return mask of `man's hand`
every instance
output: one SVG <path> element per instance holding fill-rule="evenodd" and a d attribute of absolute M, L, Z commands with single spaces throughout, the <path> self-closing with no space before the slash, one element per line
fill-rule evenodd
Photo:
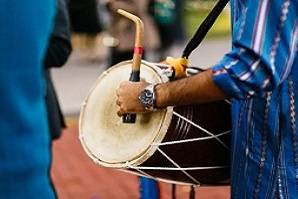
<path fill-rule="evenodd" d="M 121 83 L 119 87 L 116 92 L 118 98 L 116 102 L 119 107 L 119 109 L 117 113 L 119 117 L 126 113 L 142 113 L 147 112 L 144 107 L 140 102 L 139 100 L 139 96 L 141 92 L 149 83 L 145 82 L 146 81 L 134 82 L 126 81 L 122 83 Z"/>

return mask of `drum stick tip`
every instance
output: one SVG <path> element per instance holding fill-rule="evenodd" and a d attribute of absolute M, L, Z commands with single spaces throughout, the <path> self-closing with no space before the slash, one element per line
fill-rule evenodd
<path fill-rule="evenodd" d="M 117 13 L 121 13 L 120 14 L 124 12 L 122 11 L 126 12 L 122 9 L 117 9 Z"/>

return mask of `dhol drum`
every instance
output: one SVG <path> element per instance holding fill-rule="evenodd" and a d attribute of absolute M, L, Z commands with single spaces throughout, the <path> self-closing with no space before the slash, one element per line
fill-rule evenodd
<path fill-rule="evenodd" d="M 229 154 L 230 120 L 230 104 L 226 101 L 221 101 L 190 106 L 174 107 L 170 107 L 156 112 L 143 114 L 138 114 L 135 124 L 129 124 L 123 123 L 121 118 L 117 116 L 118 107 L 116 104 L 116 90 L 123 81 L 127 80 L 131 71 L 131 61 L 126 61 L 118 64 L 105 71 L 97 80 L 83 104 L 81 110 L 80 118 L 79 135 L 82 146 L 90 158 L 96 163 L 102 166 L 114 168 L 118 168 L 141 175 L 168 182 L 180 184 L 203 185 L 222 185 L 229 182 Z M 142 60 L 140 74 L 142 79 L 152 83 L 159 83 L 168 81 L 166 72 L 154 64 Z"/>

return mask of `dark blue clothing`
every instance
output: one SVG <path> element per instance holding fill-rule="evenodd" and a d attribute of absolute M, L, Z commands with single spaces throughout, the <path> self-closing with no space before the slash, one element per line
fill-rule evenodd
<path fill-rule="evenodd" d="M 278 198 L 298 198 L 298 130 L 296 125 L 298 106 L 298 16 L 298 0 L 231 0 L 232 20 L 232 36 L 233 48 L 217 65 L 213 67 L 215 83 L 232 97 L 232 119 L 233 123 L 232 140 L 232 173 L 232 198 L 242 199 L 247 198 L 273 199 Z"/>
<path fill-rule="evenodd" d="M 146 177 L 141 177 L 139 178 L 140 190 L 140 199 L 157 199 L 161 198 L 158 196 L 160 196 L 158 184 L 159 183 L 154 180 Z"/>
<path fill-rule="evenodd" d="M 46 108 L 48 117 L 48 121 L 49 129 L 52 140 L 57 139 L 62 135 L 62 131 L 66 126 L 61 108 L 58 99 L 52 79 L 50 69 L 56 67 L 61 67 L 65 64 L 69 57 L 72 50 L 71 41 L 71 37 L 69 17 L 68 13 L 67 4 L 67 0 L 57 0 L 56 6 L 57 8 L 56 14 L 53 27 L 53 31 L 50 38 L 44 60 L 46 86 L 45 101 L 46 99 Z"/>
<path fill-rule="evenodd" d="M 44 99 L 45 91 L 42 65 L 49 34 L 50 34 L 55 5 L 54 0 L 28 0 L 24 1 L 14 0 L 0 0 L 0 91 L 1 95 L 0 102 L 0 199 L 50 199 L 54 198 L 54 194 L 50 182 L 48 174 L 49 164 L 49 137 Z"/>

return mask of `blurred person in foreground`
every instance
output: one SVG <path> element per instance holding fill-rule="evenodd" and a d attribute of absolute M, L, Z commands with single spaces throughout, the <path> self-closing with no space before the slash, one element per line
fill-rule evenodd
<path fill-rule="evenodd" d="M 151 90 L 146 82 L 133 83 L 129 82 L 123 82 L 117 91 L 118 99 L 117 103 L 120 108 L 118 113 L 119 117 L 125 113 L 142 113 L 158 108 L 208 102 L 231 98 L 233 128 L 231 136 L 231 197 L 239 199 L 246 198 L 268 198 L 272 199 L 281 198 L 298 199 L 298 131 L 297 127 L 298 93 L 298 0 L 272 1 L 268 0 L 258 1 L 247 1 L 231 0 L 232 26 L 232 49 L 218 63 L 202 73 L 175 81 L 156 85 Z M 152 98 L 144 101 L 138 99 L 144 99 L 144 94 Z M 155 93 L 149 96 L 148 92 Z"/>
<path fill-rule="evenodd" d="M 50 72 L 51 68 L 61 67 L 65 64 L 69 57 L 71 53 L 72 49 L 70 38 L 70 24 L 67 4 L 67 0 L 57 0 L 57 11 L 54 23 L 53 31 L 51 35 L 44 61 L 45 70 L 46 88 L 46 104 L 48 116 L 49 127 L 50 135 L 52 140 L 58 139 L 61 135 L 62 131 L 66 126 L 64 119 L 63 114 L 61 110 Z"/>
<path fill-rule="evenodd" d="M 66 62 L 70 54 L 72 49 L 70 39 L 70 26 L 68 10 L 67 5 L 67 0 L 56 0 L 56 15 L 54 20 L 54 24 L 45 56 L 44 61 L 45 89 L 45 98 L 47 115 L 49 130 L 50 140 L 49 144 L 50 156 L 50 164 L 52 159 L 52 141 L 53 141 L 61 137 L 62 131 L 66 126 L 63 114 L 60 107 L 58 99 L 52 79 L 51 74 L 51 68 L 58 67 L 62 67 Z"/>
<path fill-rule="evenodd" d="M 45 87 L 42 63 L 50 34 L 54 15 L 55 5 L 55 0 L 29 0 L 25 1 L 9 0 L 2 0 L 0 4 L 0 76 L 1 83 L 0 86 L 1 97 L 0 102 L 0 198 L 7 199 L 50 199 L 55 198 L 49 175 L 50 159 L 49 141 L 50 141 L 47 124 L 44 97 L 44 89 Z"/>
<path fill-rule="evenodd" d="M 111 35 L 116 41 L 114 45 L 111 49 L 110 54 L 108 65 L 109 67 L 126 60 L 132 60 L 133 54 L 135 35 L 134 31 L 135 29 L 135 24 L 130 20 L 124 17 L 117 13 L 117 9 L 122 9 L 140 17 L 144 23 L 145 31 L 145 39 L 144 43 L 145 51 L 150 50 L 157 49 L 159 45 L 159 39 L 158 35 L 157 30 L 148 12 L 148 0 L 108 0 L 106 5 L 111 15 L 111 22 L 110 26 L 109 31 Z M 144 177 L 139 178 L 140 199 L 159 199 L 159 187 L 157 182 L 151 179 Z"/>

